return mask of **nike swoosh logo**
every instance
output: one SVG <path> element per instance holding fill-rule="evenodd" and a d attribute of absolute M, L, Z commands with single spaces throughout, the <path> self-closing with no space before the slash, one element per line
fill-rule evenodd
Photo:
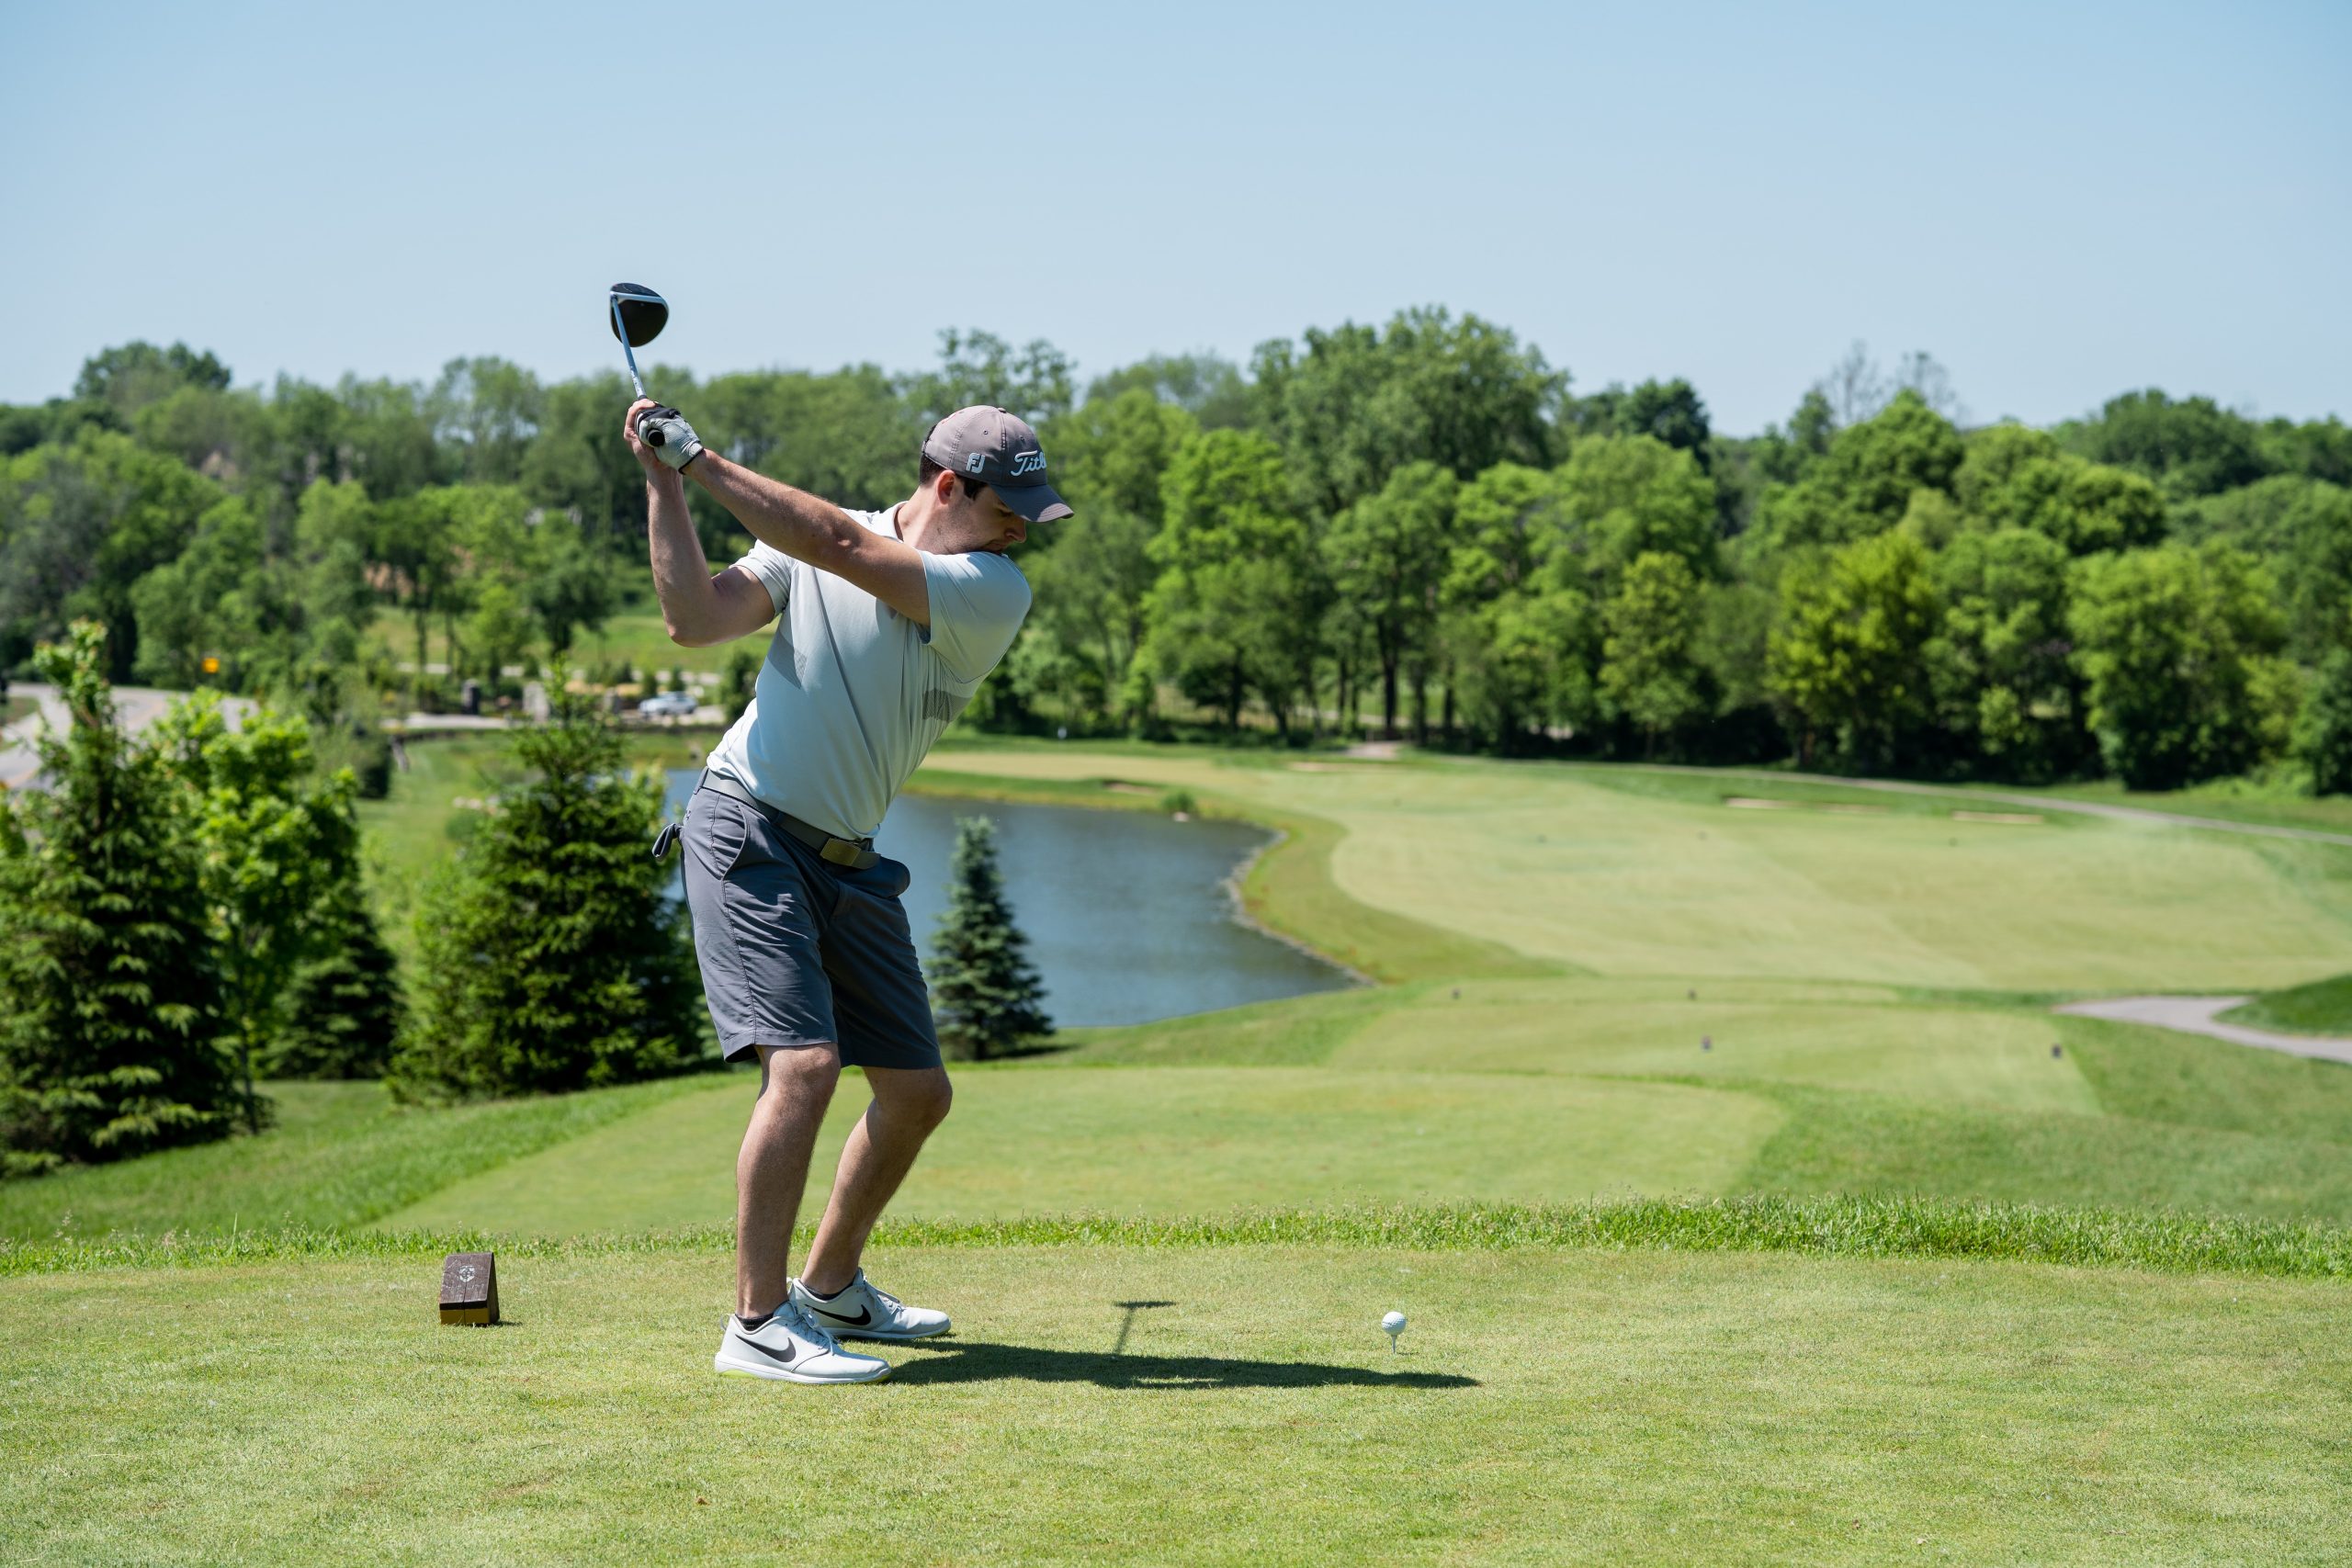
<path fill-rule="evenodd" d="M 778 1352 L 745 1336 L 738 1336 L 738 1342 L 746 1348 L 755 1351 L 779 1365 L 789 1366 L 794 1359 L 793 1349 L 789 1343 L 784 1351 Z"/>
<path fill-rule="evenodd" d="M 861 1306 L 859 1314 L 854 1318 L 820 1306 L 818 1310 L 823 1315 L 834 1321 L 854 1326 L 866 1326 L 873 1321 L 870 1308 Z"/>

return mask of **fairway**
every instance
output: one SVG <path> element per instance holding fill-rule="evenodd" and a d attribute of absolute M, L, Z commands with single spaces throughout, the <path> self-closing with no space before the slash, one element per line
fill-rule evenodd
<path fill-rule="evenodd" d="M 2031 1111 L 2096 1113 L 2098 1102 L 2073 1062 L 2050 1052 L 2056 1032 L 2042 1020 L 2023 1011 L 1902 1004 L 1868 989 L 1800 988 L 1741 980 L 1693 983 L 1498 980 L 1430 989 L 1364 1023 L 1331 1057 L 1332 1066 L 1361 1069 L 1428 1059 L 1433 1049 L 1453 1068 L 1784 1082 Z"/>
<path fill-rule="evenodd" d="M 891 1382 L 824 1391 L 713 1378 L 707 1371 L 729 1263 L 716 1250 L 521 1259 L 501 1271 L 508 1326 L 471 1331 L 435 1324 L 429 1258 L 58 1274 L 0 1280 L 0 1355 L 14 1462 L 0 1474 L 14 1556 L 62 1560 L 685 1561 L 1135 1562 L 1977 1562 L 2320 1564 L 2352 1551 L 2352 1399 L 2341 1285 L 2001 1264 L 1569 1251 L 1441 1252 L 1306 1247 L 883 1248 L 876 1279 L 955 1314 L 956 1334 L 930 1347 L 888 1348 Z M 1375 1324 L 1393 1306 L 1413 1320 L 1393 1356 Z"/>
<path fill-rule="evenodd" d="M 1613 1194 L 1714 1194 L 1727 1190 L 1782 1119 L 1778 1107 L 1744 1094 L 1665 1084 L 1513 1080 L 1464 1074 L 1147 1068 L 1012 1068 L 960 1071 L 956 1106 L 891 1208 L 898 1217 L 972 1220 L 1066 1212 L 1206 1215 L 1244 1206 L 1317 1206 L 1348 1201 L 1566 1201 Z M 447 1188 L 379 1222 L 378 1229 L 463 1229 L 557 1236 L 730 1223 L 734 1209 L 734 1150 L 741 1139 L 755 1080 L 746 1073 L 718 1088 L 689 1095 Z M 861 1080 L 844 1076 L 813 1161 L 809 1204 L 822 1201 L 843 1138 L 868 1100 Z"/>
<path fill-rule="evenodd" d="M 1910 797 L 1817 786 L 1770 785 L 1773 795 L 1856 809 L 1732 810 L 1724 800 L 1758 792 L 1756 781 L 1618 768 L 1468 761 L 1295 765 L 1250 755 L 1216 760 L 1171 750 L 1093 757 L 1077 751 L 972 749 L 940 752 L 938 766 L 959 773 L 1059 780 L 1105 776 L 1214 792 L 1240 805 L 1314 813 L 1346 830 L 1330 859 L 1333 883 L 1353 900 L 1457 934 L 1607 976 L 1758 976 L 2001 990 L 2265 989 L 2334 975 L 2352 944 L 2352 847 L 2293 843 L 2129 821 L 2054 817 L 2032 828 L 1952 819 L 1970 797 Z"/>

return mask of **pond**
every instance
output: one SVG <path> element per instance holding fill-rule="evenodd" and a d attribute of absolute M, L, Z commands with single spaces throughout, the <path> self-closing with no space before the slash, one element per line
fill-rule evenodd
<path fill-rule="evenodd" d="M 894 803 L 876 842 L 878 850 L 909 864 L 913 879 L 904 900 L 918 942 L 928 955 L 930 935 L 947 901 L 947 882 L 957 818 L 985 815 L 995 822 L 1007 896 L 1046 985 L 1047 1010 L 1058 1025 L 1072 1026 L 1136 1023 L 1342 987 L 1350 983 L 1342 971 L 1237 921 L 1227 879 L 1270 835 L 1230 821 L 1177 821 L 1164 815 L 908 795 Z M 673 770 L 668 777 L 671 810 L 681 811 L 698 777 L 698 770 Z"/>

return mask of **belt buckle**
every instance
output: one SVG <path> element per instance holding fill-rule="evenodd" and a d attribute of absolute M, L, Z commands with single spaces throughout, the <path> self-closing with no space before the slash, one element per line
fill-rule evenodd
<path fill-rule="evenodd" d="M 854 867 L 864 852 L 864 846 L 855 840 L 829 836 L 820 853 L 822 859 L 832 863 Z"/>

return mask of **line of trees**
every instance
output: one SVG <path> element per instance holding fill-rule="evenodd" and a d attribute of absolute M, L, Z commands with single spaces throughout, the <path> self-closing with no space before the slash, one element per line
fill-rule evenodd
<path fill-rule="evenodd" d="M 1166 728 L 1155 699 L 1170 687 L 1229 729 L 1257 712 L 1282 736 L 1372 732 L 1501 752 L 1804 762 L 1844 769 L 2036 781 L 2110 772 L 2135 788 L 2160 788 L 2271 766 L 2326 791 L 2346 788 L 2352 590 L 2352 434 L 2338 421 L 2258 423 L 2199 400 L 2136 392 L 2052 431 L 2007 423 L 1963 430 L 1943 371 L 1923 354 L 1887 377 L 1859 349 L 1806 394 L 1787 424 L 1749 441 L 1717 437 L 1688 382 L 1656 382 L 1576 398 L 1536 353 L 1477 321 L 1408 311 L 1382 331 L 1354 327 L 1263 350 L 1220 424 L 1151 387 L 1098 390 L 1047 427 L 1046 443 L 1079 513 L 1024 563 L 1038 581 L 1037 610 L 989 708 L 1001 723 L 1049 708 L 1104 726 Z"/>
<path fill-rule="evenodd" d="M 2033 781 L 2108 772 L 2145 788 L 2267 767 L 2336 790 L 2352 775 L 2352 433 L 2339 421 L 2256 421 L 2200 399 L 2136 391 L 2052 429 L 1968 424 L 1940 366 L 1917 354 L 1885 372 L 1859 345 L 1759 437 L 1718 435 L 1698 390 L 1678 378 L 1576 394 L 1566 373 L 1496 323 L 1430 308 L 1262 344 L 1246 367 L 1204 355 L 1154 357 L 1081 383 L 1053 346 L 951 332 L 930 369 L 693 375 L 656 366 L 650 382 L 739 461 L 854 506 L 900 500 L 926 423 L 962 402 L 999 402 L 1036 422 L 1076 518 L 1036 533 L 1022 559 L 1039 587 L 1031 624 L 971 713 L 982 726 L 1311 739 L 1378 733 L 1493 752 L 1763 761 Z M 67 398 L 0 412 L 0 669 L 82 614 L 106 620 L 112 676 L 269 692 L 314 716 L 368 720 L 379 693 L 433 694 L 422 669 L 435 627 L 457 671 L 487 675 L 562 651 L 643 581 L 641 482 L 611 428 L 627 395 L 617 374 L 547 384 L 503 360 L 458 360 L 432 385 L 366 380 L 240 389 L 210 355 L 134 343 L 94 356 Z M 715 560 L 747 545 L 722 513 L 695 513 Z M 398 654 L 367 632 L 386 607 L 404 617 Z"/>

